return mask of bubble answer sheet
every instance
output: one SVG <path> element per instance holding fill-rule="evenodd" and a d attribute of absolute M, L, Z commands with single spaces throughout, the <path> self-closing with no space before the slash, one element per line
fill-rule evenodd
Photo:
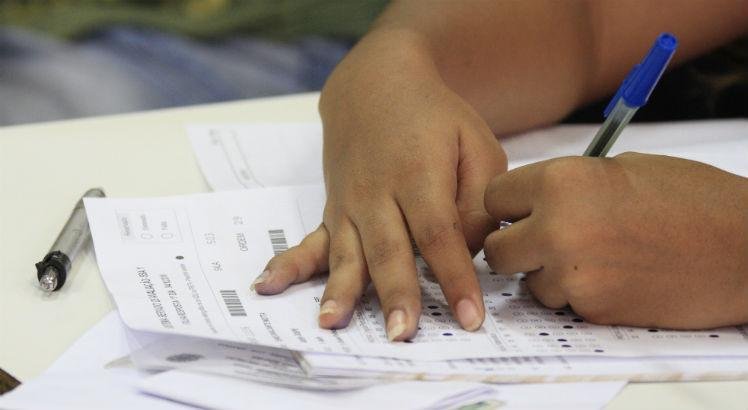
<path fill-rule="evenodd" d="M 324 277 L 293 286 L 283 294 L 268 297 L 255 294 L 248 288 L 272 256 L 297 243 L 321 221 L 324 193 L 322 185 L 309 185 L 220 192 L 163 198 L 135 199 L 85 199 L 98 263 L 105 283 L 116 303 L 125 324 L 135 330 L 194 336 L 319 353 L 339 353 L 418 360 L 443 360 L 490 357 L 578 355 L 589 356 L 748 356 L 748 338 L 744 327 L 735 327 L 703 331 L 679 331 L 591 325 L 569 310 L 553 310 L 542 307 L 528 294 L 521 275 L 506 277 L 493 274 L 479 255 L 475 261 L 486 304 L 487 316 L 483 327 L 477 333 L 460 330 L 445 302 L 439 286 L 422 261 L 418 262 L 423 299 L 423 312 L 417 337 L 405 343 L 387 342 L 379 306 L 372 289 L 365 294 L 348 328 L 331 331 L 317 327 L 319 301 L 324 289 Z"/>

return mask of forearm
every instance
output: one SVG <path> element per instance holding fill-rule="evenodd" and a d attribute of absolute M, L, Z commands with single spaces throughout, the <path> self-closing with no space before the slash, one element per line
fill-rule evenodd
<path fill-rule="evenodd" d="M 470 103 L 498 134 L 515 132 L 556 121 L 580 105 L 612 92 L 626 73 L 643 55 L 657 34 L 663 31 L 673 32 L 682 41 L 675 62 L 693 57 L 746 31 L 748 27 L 748 2 L 735 0 L 713 1 L 659 1 L 655 2 L 629 1 L 396 1 L 386 10 L 362 44 L 365 49 L 380 41 L 391 47 L 416 50 L 412 54 L 428 58 L 446 84 Z"/>

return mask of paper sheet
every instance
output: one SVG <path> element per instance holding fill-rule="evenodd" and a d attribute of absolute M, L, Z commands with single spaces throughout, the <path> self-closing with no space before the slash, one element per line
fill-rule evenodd
<path fill-rule="evenodd" d="M 201 169 L 210 186 L 215 190 L 222 190 L 315 183 L 322 183 L 322 132 L 320 123 L 270 123 L 266 124 L 213 124 L 188 126 L 188 134 Z M 711 164 L 739 175 L 748 176 L 748 120 L 734 120 L 639 124 L 631 124 L 623 132 L 611 150 L 610 156 L 629 151 L 676 156 Z M 562 125 L 533 131 L 508 138 L 499 137 L 509 159 L 509 169 L 534 162 L 560 156 L 581 155 L 600 126 L 596 125 Z"/>
<path fill-rule="evenodd" d="M 232 377 L 248 381 L 307 390 L 333 391 L 340 390 L 351 390 L 384 383 L 380 380 L 361 378 L 317 376 L 310 378 L 301 367 L 291 351 L 280 349 L 181 336 L 179 337 L 165 337 L 132 353 L 129 357 L 138 368 L 149 370 L 166 370 L 177 369 L 186 371 L 208 373 Z"/>
<path fill-rule="evenodd" d="M 582 381 L 625 380 L 631 382 L 730 380 L 748 379 L 748 357 L 629 357 L 549 356 L 535 356 L 438 361 L 416 361 L 400 359 L 308 353 L 297 354 L 304 368 L 310 376 L 328 375 L 371 378 L 433 380 L 464 380 L 499 383 L 578 382 Z"/>
<path fill-rule="evenodd" d="M 738 327 L 704 331 L 679 331 L 591 325 L 568 310 L 552 310 L 540 306 L 529 294 L 520 275 L 505 277 L 491 273 L 480 255 L 475 259 L 487 309 L 487 317 L 482 329 L 472 333 L 461 330 L 452 317 L 436 280 L 420 260 L 419 267 L 423 299 L 423 311 L 418 335 L 408 343 L 387 342 L 379 306 L 372 289 L 363 297 L 349 327 L 334 331 L 320 329 L 317 324 L 318 304 L 324 288 L 324 277 L 293 286 L 286 293 L 270 297 L 257 295 L 249 290 L 250 283 L 273 255 L 300 241 L 305 234 L 319 223 L 324 200 L 320 185 L 233 191 L 165 198 L 135 199 L 85 199 L 101 274 L 127 325 L 137 330 L 202 337 L 304 351 L 392 357 L 416 360 L 442 360 L 468 358 L 542 355 L 649 356 L 666 355 L 727 356 L 748 355 L 748 339 L 745 328 Z"/>
<path fill-rule="evenodd" d="M 270 123 L 266 124 L 253 124 L 193 125 L 187 129 L 198 162 L 209 185 L 215 190 L 224 190 L 318 183 L 322 182 L 322 128 L 320 123 Z"/>
<path fill-rule="evenodd" d="M 155 370 L 176 369 L 216 374 L 248 380 L 312 390 L 343 390 L 363 387 L 378 383 L 375 379 L 394 380 L 460 380 L 499 383 L 579 382 L 583 381 L 624 380 L 637 382 L 748 379 L 748 357 L 641 357 L 631 358 L 564 356 L 537 356 L 436 361 L 417 361 L 400 359 L 314 353 L 301 353 L 278 349 L 187 337 L 165 337 L 131 354 L 131 359 L 139 368 Z"/>
<path fill-rule="evenodd" d="M 354 408 L 358 410 L 405 409 L 505 409 L 509 410 L 530 409 L 600 409 L 613 399 L 623 386 L 621 382 L 614 382 L 492 386 L 459 382 L 405 382 L 378 386 L 358 391 L 320 394 L 312 392 L 290 392 L 286 389 L 253 385 L 234 379 L 211 375 L 169 371 L 146 379 L 140 387 L 148 393 L 202 406 L 226 409 L 265 408 L 282 409 L 298 409 L 301 402 L 306 410 L 341 408 Z"/>

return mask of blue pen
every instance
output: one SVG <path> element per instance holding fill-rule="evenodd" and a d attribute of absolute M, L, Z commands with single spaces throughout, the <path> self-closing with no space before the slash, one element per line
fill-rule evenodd
<path fill-rule="evenodd" d="M 638 109 L 645 104 L 668 64 L 677 46 L 677 40 L 672 34 L 664 33 L 659 35 L 654 44 L 642 62 L 634 67 L 625 79 L 604 111 L 605 121 L 584 153 L 585 156 L 604 157 L 610 149 L 623 129 L 629 122 Z"/>

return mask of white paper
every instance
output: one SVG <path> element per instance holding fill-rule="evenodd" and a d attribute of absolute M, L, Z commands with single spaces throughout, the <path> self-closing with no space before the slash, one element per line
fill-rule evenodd
<path fill-rule="evenodd" d="M 343 390 L 365 387 L 386 380 L 459 380 L 495 383 L 523 383 L 619 380 L 638 382 L 748 379 L 748 357 L 641 357 L 631 358 L 564 356 L 538 356 L 472 359 L 443 361 L 417 361 L 401 359 L 295 352 L 279 349 L 188 337 L 164 337 L 131 355 L 132 361 L 140 368 L 154 370 L 178 369 L 223 375 L 253 381 L 312 390 Z"/>
<path fill-rule="evenodd" d="M 194 408 L 140 393 L 137 386 L 141 379 L 149 374 L 127 367 L 105 368 L 106 364 L 129 354 L 131 349 L 141 347 L 145 344 L 153 342 L 158 339 L 151 335 L 133 334 L 124 327 L 116 312 L 112 312 L 99 323 L 89 330 L 46 371 L 36 379 L 24 383 L 12 391 L 0 397 L 0 408 L 7 410 L 40 409 L 76 410 L 83 409 L 120 409 L 124 410 L 139 409 L 170 410 Z"/>
<path fill-rule="evenodd" d="M 215 190 L 224 190 L 318 183 L 322 182 L 322 128 L 320 123 L 270 123 L 268 124 L 243 124 L 197 125 L 188 127 L 188 133 L 199 164 L 208 183 Z"/>
<path fill-rule="evenodd" d="M 748 165 L 745 160 L 748 155 L 748 120 L 695 121 L 660 123 L 632 124 L 626 127 L 611 149 L 608 156 L 614 156 L 627 151 L 675 156 L 710 164 L 739 175 L 748 175 Z M 557 157 L 582 154 L 600 127 L 596 125 L 562 125 L 536 130 L 501 140 L 510 162 L 510 169 L 525 164 Z"/>
<path fill-rule="evenodd" d="M 497 409 L 598 409 L 604 407 L 625 385 L 620 382 L 614 382 L 492 386 L 460 382 L 405 382 L 382 385 L 350 392 L 319 393 L 256 385 L 235 379 L 218 376 L 177 371 L 169 371 L 146 379 L 140 387 L 148 393 L 206 407 L 228 409 L 264 408 L 283 409 L 297 409 L 302 407 L 306 410 L 341 408 L 354 408 L 358 410 L 405 409 L 429 409 L 433 410 L 462 408 Z"/>
<path fill-rule="evenodd" d="M 304 368 L 310 376 L 321 376 L 330 375 L 368 378 L 434 380 L 463 380 L 497 383 L 578 382 L 584 381 L 621 380 L 632 382 L 690 381 L 705 380 L 733 380 L 748 379 L 748 357 L 600 357 L 578 356 L 535 356 L 436 361 L 417 361 L 400 359 L 309 353 L 298 354 Z"/>
<path fill-rule="evenodd" d="M 320 123 L 270 123 L 266 124 L 208 124 L 189 126 L 188 132 L 199 165 L 210 186 L 215 190 L 221 190 L 316 183 L 322 183 L 322 132 Z M 631 124 L 624 130 L 610 151 L 609 156 L 628 151 L 676 156 L 710 164 L 739 175 L 748 176 L 748 120 L 734 120 L 672 122 L 666 123 Z M 530 163 L 561 156 L 581 155 L 599 128 L 599 124 L 585 125 L 561 125 L 528 132 L 508 138 L 499 138 L 508 156 L 510 169 Z"/>
<path fill-rule="evenodd" d="M 344 377 L 308 377 L 297 361 L 292 352 L 288 350 L 181 336 L 172 338 L 167 336 L 132 353 L 130 357 L 132 361 L 138 368 L 150 370 L 167 370 L 176 369 L 194 372 L 202 372 L 232 377 L 244 380 L 300 389 L 328 391 L 356 389 L 382 383 L 382 380 Z"/>
<path fill-rule="evenodd" d="M 419 260 L 423 301 L 423 311 L 417 336 L 409 343 L 391 343 L 387 341 L 378 302 L 372 289 L 365 295 L 348 328 L 333 331 L 320 329 L 317 324 L 318 304 L 324 288 L 324 277 L 294 286 L 281 295 L 260 297 L 249 290 L 250 283 L 274 254 L 299 241 L 319 220 L 324 201 L 320 185 L 233 191 L 165 198 L 135 199 L 85 199 L 100 270 L 126 324 L 136 330 L 202 337 L 313 352 L 392 357 L 416 360 L 434 360 L 541 355 L 652 356 L 664 355 L 729 356 L 748 355 L 748 340 L 745 327 L 700 331 L 666 331 L 655 329 L 589 325 L 569 310 L 553 310 L 542 307 L 529 294 L 520 275 L 509 277 L 492 274 L 479 254 L 475 261 L 486 304 L 487 316 L 483 328 L 476 332 L 462 331 L 454 320 L 435 279 Z M 305 209 L 306 218 L 319 218 L 312 222 L 303 220 L 300 209 Z M 318 213 L 312 210 L 315 200 Z M 306 200 L 308 207 L 299 206 Z"/>

